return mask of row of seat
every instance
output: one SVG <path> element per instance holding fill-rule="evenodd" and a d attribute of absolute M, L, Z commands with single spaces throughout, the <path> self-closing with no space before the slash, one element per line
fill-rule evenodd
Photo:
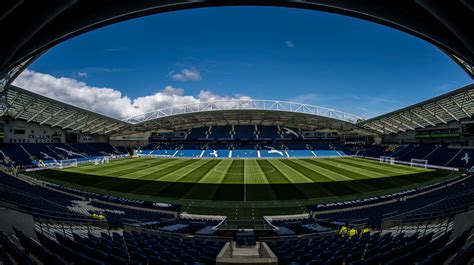
<path fill-rule="evenodd" d="M 269 246 L 278 257 L 280 265 L 308 265 L 312 264 L 333 265 L 351 264 L 354 265 L 370 265 L 387 264 L 391 265 L 400 264 L 413 264 L 418 262 L 421 264 L 440 264 L 459 251 L 460 255 L 459 261 L 467 259 L 467 254 L 472 252 L 471 248 L 461 249 L 470 235 L 472 236 L 472 230 L 468 230 L 460 236 L 450 240 L 450 232 L 434 237 L 432 233 L 421 235 L 418 233 L 407 235 L 401 233 L 393 236 L 389 233 L 382 234 L 378 233 L 371 234 L 365 234 L 361 237 L 357 236 L 349 239 L 339 236 L 333 236 L 324 238 L 296 240 L 283 242 L 279 241 L 268 242 Z M 455 262 L 454 264 L 463 264 Z"/>

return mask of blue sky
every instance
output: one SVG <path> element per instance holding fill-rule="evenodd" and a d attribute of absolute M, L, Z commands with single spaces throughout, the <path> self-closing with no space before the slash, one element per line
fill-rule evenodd
<path fill-rule="evenodd" d="M 339 15 L 298 9 L 263 7 L 223 7 L 190 10 L 160 14 L 124 22 L 93 31 L 65 42 L 53 48 L 31 65 L 29 69 L 16 83 L 39 93 L 43 93 L 66 86 L 93 88 L 83 90 L 83 96 L 64 96 L 69 90 L 47 94 L 53 97 L 113 116 L 124 117 L 139 109 L 148 110 L 195 100 L 203 100 L 224 97 L 237 98 L 243 95 L 257 99 L 289 100 L 328 107 L 368 117 L 372 117 L 443 93 L 473 82 L 461 69 L 436 47 L 413 36 L 373 23 Z M 100 102 L 84 98 L 90 96 L 87 91 L 99 91 L 103 94 L 116 93 L 111 101 L 119 99 L 111 108 L 128 100 L 134 111 L 123 113 L 118 110 L 109 112 Z M 138 104 L 151 104 L 146 109 Z M 189 97 L 187 101 L 180 101 L 180 97 Z M 157 99 L 156 95 L 172 96 Z M 107 95 L 103 95 L 102 99 L 107 101 Z"/>

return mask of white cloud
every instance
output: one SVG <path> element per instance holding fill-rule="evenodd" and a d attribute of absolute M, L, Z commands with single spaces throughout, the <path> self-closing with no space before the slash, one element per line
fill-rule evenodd
<path fill-rule="evenodd" d="M 197 81 L 202 80 L 202 77 L 200 73 L 197 69 L 193 68 L 187 68 L 182 70 L 178 72 L 171 71 L 169 74 L 173 80 L 180 81 Z"/>
<path fill-rule="evenodd" d="M 73 75 L 73 77 L 77 77 L 79 78 L 83 77 L 87 78 L 88 76 L 87 72 L 74 72 Z"/>
<path fill-rule="evenodd" d="M 132 99 L 124 95 L 118 90 L 111 88 L 89 86 L 85 83 L 72 78 L 64 77 L 58 77 L 29 70 L 25 70 L 12 84 L 39 94 L 45 96 L 116 118 L 125 118 L 141 114 L 158 109 L 175 106 L 209 101 L 224 100 L 251 99 L 249 97 L 241 95 L 227 96 L 219 96 L 207 90 L 201 90 L 198 95 L 185 95 L 184 89 L 167 86 L 152 95 L 145 96 Z"/>
<path fill-rule="evenodd" d="M 294 43 L 290 40 L 286 40 L 288 41 L 285 41 L 285 43 L 287 47 L 292 49 L 293 48 L 295 47 Z"/>

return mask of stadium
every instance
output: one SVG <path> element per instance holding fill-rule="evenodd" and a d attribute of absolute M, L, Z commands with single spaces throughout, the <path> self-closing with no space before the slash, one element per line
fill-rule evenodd
<path fill-rule="evenodd" d="M 0 27 L 9 41 L 0 43 L 0 109 L 2 116 L 0 123 L 0 264 L 269 264 L 474 264 L 474 83 L 470 83 L 426 100 L 370 118 L 330 108 L 292 101 L 248 98 L 226 98 L 161 107 L 125 118 L 117 118 L 34 92 L 13 82 L 34 62 L 50 49 L 74 37 L 120 22 L 149 15 L 189 9 L 223 6 L 274 6 L 328 12 L 370 21 L 410 34 L 434 45 L 451 59 L 472 79 L 474 75 L 474 37 L 469 23 L 474 14 L 474 4 L 469 1 L 444 2 L 424 0 L 382 4 L 376 2 L 314 1 L 187 1 L 173 3 L 162 1 L 62 1 L 46 3 L 14 0 L 0 3 Z"/>

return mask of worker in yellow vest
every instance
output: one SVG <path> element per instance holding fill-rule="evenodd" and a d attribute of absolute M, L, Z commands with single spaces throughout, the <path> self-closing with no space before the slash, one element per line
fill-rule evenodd
<path fill-rule="evenodd" d="M 356 235 L 357 235 L 358 231 L 357 233 L 357 230 L 353 227 L 352 226 L 348 233 L 348 237 L 351 238 Z"/>
<path fill-rule="evenodd" d="M 347 227 L 348 226 L 344 225 L 340 228 L 339 232 L 339 236 L 340 235 L 343 237 L 345 237 L 347 233 Z"/>
<path fill-rule="evenodd" d="M 361 231 L 360 236 L 361 237 L 363 237 L 365 234 L 369 234 L 370 232 L 369 228 L 367 227 L 366 227 Z"/>

